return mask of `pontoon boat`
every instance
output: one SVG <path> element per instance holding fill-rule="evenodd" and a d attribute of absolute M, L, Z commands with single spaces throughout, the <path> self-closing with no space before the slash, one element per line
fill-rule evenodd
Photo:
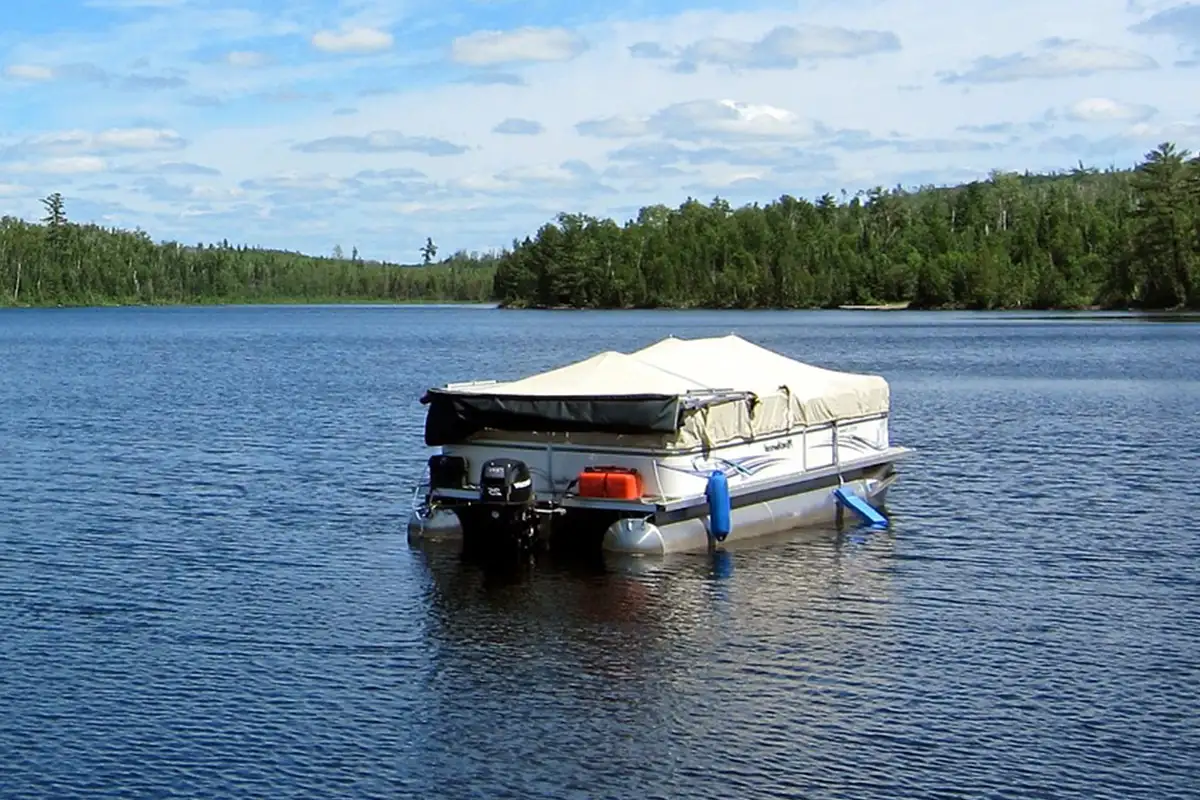
<path fill-rule="evenodd" d="M 478 381 L 430 389 L 420 400 L 427 405 L 425 442 L 441 450 L 432 456 L 414 496 L 409 540 L 448 536 L 525 548 L 562 538 L 595 543 L 609 551 L 649 554 L 708 549 L 719 543 L 839 520 L 845 509 L 877 519 L 896 474 L 895 463 L 911 451 L 889 442 L 890 386 L 883 377 L 834 371 L 800 362 L 733 336 L 688 340 L 671 337 L 632 353 L 607 352 L 543 373 L 510 382 Z"/>

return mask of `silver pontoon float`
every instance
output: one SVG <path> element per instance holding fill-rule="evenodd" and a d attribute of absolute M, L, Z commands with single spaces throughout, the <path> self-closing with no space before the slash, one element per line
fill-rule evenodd
<path fill-rule="evenodd" d="M 510 382 L 478 381 L 430 389 L 420 400 L 427 405 L 425 443 L 441 450 L 431 457 L 414 495 L 408 534 L 410 541 L 444 537 L 526 546 L 561 537 L 586 542 L 590 537 L 606 550 L 638 555 L 709 549 L 715 543 L 759 536 L 805 525 L 835 522 L 846 509 L 870 523 L 887 524 L 879 511 L 896 476 L 895 463 L 911 451 L 889 441 L 889 386 L 883 377 L 833 371 L 805 364 L 732 336 L 687 340 L 670 337 L 634 353 L 605 352 L 563 367 Z"/>

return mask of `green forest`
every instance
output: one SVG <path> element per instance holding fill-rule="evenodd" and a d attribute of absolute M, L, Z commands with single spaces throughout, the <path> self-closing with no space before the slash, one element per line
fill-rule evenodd
<path fill-rule="evenodd" d="M 68 221 L 63 196 L 55 194 L 43 200 L 47 214 L 39 225 L 8 217 L 0 218 L 0 305 L 48 306 L 61 305 L 317 302 L 491 302 L 496 257 L 457 253 L 435 262 L 436 246 L 429 240 L 421 251 L 425 264 L 406 266 L 361 260 L 355 251 L 347 258 L 338 249 L 328 258 L 274 250 L 219 244 L 189 246 L 173 242 L 155 243 L 146 232 L 117 230 Z"/>
<path fill-rule="evenodd" d="M 1170 309 L 1200 306 L 1200 159 L 1164 142 L 1132 170 L 1080 168 L 1051 175 L 993 173 L 989 179 L 951 188 L 874 189 L 840 201 L 828 193 L 815 202 L 785 196 L 767 204 L 734 208 L 719 198 L 706 205 L 691 199 L 676 208 L 649 206 L 625 225 L 580 214 L 563 214 L 514 246 L 497 262 L 495 298 L 508 307 L 620 308 L 625 307 L 788 308 L 905 304 L 915 308 L 1028 309 L 1115 308 Z"/>
<path fill-rule="evenodd" d="M 828 193 L 814 202 L 785 195 L 771 202 L 734 208 L 723 199 L 646 207 L 627 223 L 566 212 L 501 253 L 479 255 L 460 251 L 438 261 L 431 239 L 420 249 L 421 266 L 363 261 L 356 252 L 323 257 L 223 243 L 191 245 L 153 241 L 148 234 L 70 222 L 60 194 L 43 199 L 46 213 L 40 224 L 0 217 L 0 306 L 280 302 L 497 302 L 506 307 L 628 308 L 825 308 L 852 305 L 904 304 L 914 308 L 1014 309 L 1097 308 L 1200 309 L 1200 158 L 1165 142 L 1131 170 L 1083 168 L 1052 174 L 993 173 L 988 179 L 954 187 L 876 188 L 839 199 Z"/>

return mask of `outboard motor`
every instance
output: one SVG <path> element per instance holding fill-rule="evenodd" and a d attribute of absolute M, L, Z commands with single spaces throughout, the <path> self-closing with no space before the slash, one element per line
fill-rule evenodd
<path fill-rule="evenodd" d="M 538 539 L 538 518 L 534 507 L 535 497 L 532 478 L 528 466 L 518 459 L 499 458 L 484 463 L 481 470 L 480 487 L 480 502 L 486 514 L 486 524 L 520 549 L 530 549 Z"/>

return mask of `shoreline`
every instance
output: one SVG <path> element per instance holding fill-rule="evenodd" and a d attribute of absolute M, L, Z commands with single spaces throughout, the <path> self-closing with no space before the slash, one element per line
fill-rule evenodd
<path fill-rule="evenodd" d="M 1142 308 L 1126 306 L 1105 306 L 1099 305 L 1048 307 L 1024 306 L 985 308 L 958 306 L 914 307 L 910 302 L 892 304 L 791 307 L 749 307 L 745 308 L 709 307 L 701 305 L 638 307 L 632 306 L 583 308 L 563 305 L 553 306 L 507 306 L 502 303 L 496 306 L 499 310 L 518 311 L 658 311 L 662 312 L 677 311 L 742 312 L 746 313 L 791 311 L 816 312 L 897 313 L 901 312 L 920 313 L 1052 313 L 1077 314 L 1100 313 L 1179 314 L 1200 314 L 1200 309 L 1192 309 L 1185 307 L 1163 308 Z"/>
<path fill-rule="evenodd" d="M 639 311 L 672 312 L 809 312 L 894 313 L 909 312 L 981 314 L 1053 313 L 1071 316 L 1093 314 L 1186 315 L 1200 315 L 1200 309 L 1179 308 L 1149 308 L 1090 306 L 1060 307 L 1012 307 L 985 309 L 949 306 L 931 307 L 913 307 L 910 302 L 878 304 L 851 304 L 832 307 L 781 307 L 719 308 L 700 306 L 614 307 L 581 308 L 569 306 L 507 306 L 494 300 L 480 301 L 468 300 L 352 298 L 335 298 L 214 299 L 203 298 L 175 301 L 109 301 L 32 304 L 24 303 L 0 302 L 0 312 L 7 310 L 89 309 L 214 308 L 290 306 L 297 307 L 337 307 L 341 306 L 478 308 L 505 311 L 557 311 L 606 312 Z"/>
<path fill-rule="evenodd" d="M 0 302 L 0 310 L 17 309 L 33 310 L 56 309 L 157 308 L 246 307 L 281 306 L 319 307 L 324 306 L 395 306 L 399 307 L 418 306 L 498 306 L 494 301 L 424 299 L 391 299 L 342 297 L 336 298 L 259 298 L 229 299 L 195 298 L 184 300 L 147 301 L 143 300 L 104 300 L 85 302 L 25 303 Z"/>

